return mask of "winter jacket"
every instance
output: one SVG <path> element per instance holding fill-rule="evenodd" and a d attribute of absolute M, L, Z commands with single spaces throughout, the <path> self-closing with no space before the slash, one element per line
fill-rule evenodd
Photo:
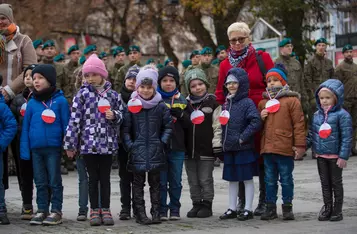
<path fill-rule="evenodd" d="M 5 103 L 5 102 L 4 98 L 2 94 L 0 94 L 0 154 L 4 152 L 15 136 L 17 131 L 17 124 L 15 119 L 9 108 Z M 0 164 L 2 163 L 1 161 Z"/>
<path fill-rule="evenodd" d="M 222 132 L 221 125 L 218 118 L 221 112 L 222 108 L 217 102 L 215 95 L 210 94 L 200 103 L 196 104 L 188 104 L 185 110 L 185 120 L 188 127 L 185 131 L 186 150 L 187 158 L 185 159 L 208 160 L 214 160 L 214 150 L 217 151 L 222 148 Z M 197 125 L 193 124 L 190 119 L 191 114 L 195 109 L 193 108 L 199 108 L 199 110 L 203 112 L 205 116 L 204 120 L 201 124 Z M 189 103 L 191 102 L 189 96 L 187 99 Z"/>
<path fill-rule="evenodd" d="M 336 67 L 335 74 L 336 78 L 340 80 L 344 85 L 345 92 L 344 95 L 344 99 L 354 101 L 357 97 L 357 64 L 352 61 L 348 61 L 344 60 Z"/>
<path fill-rule="evenodd" d="M 15 97 L 11 102 L 10 108 L 18 124 L 18 134 L 21 134 L 22 129 L 22 125 L 24 117 L 20 114 L 20 111 L 23 104 L 26 103 L 26 99 L 29 98 L 28 102 L 32 97 L 32 95 L 29 97 L 28 96 L 28 95 L 25 97 L 23 92 L 19 94 L 15 96 Z"/>
<path fill-rule="evenodd" d="M 30 150 L 33 149 L 39 148 L 58 147 L 62 147 L 62 143 L 65 133 L 69 118 L 69 108 L 68 103 L 64 96 L 63 92 L 60 90 L 56 90 L 53 95 L 51 99 L 44 103 L 55 113 L 56 117 L 55 121 L 51 124 L 48 124 L 43 121 L 41 117 L 42 113 L 46 108 L 41 101 L 39 101 L 34 98 L 31 99 L 28 103 L 23 123 L 20 144 L 20 157 L 25 160 L 30 160 Z"/>
<path fill-rule="evenodd" d="M 352 120 L 350 114 L 346 110 L 342 108 L 344 100 L 344 87 L 342 83 L 338 80 L 334 79 L 329 79 L 320 85 L 316 92 L 316 102 L 318 107 L 318 111 L 314 114 L 311 128 L 309 132 L 308 142 L 308 146 L 312 146 L 312 151 L 320 155 L 325 154 L 332 154 L 339 155 L 339 157 L 348 160 L 351 152 L 352 146 Z M 320 138 L 319 133 L 320 126 L 324 123 L 325 117 L 324 110 L 322 109 L 318 95 L 319 90 L 324 87 L 325 87 L 333 91 L 337 98 L 337 104 L 328 111 L 327 116 L 327 122 L 331 127 L 332 131 L 330 136 L 326 139 Z"/>
<path fill-rule="evenodd" d="M 288 90 L 280 93 L 276 98 L 280 103 L 280 107 L 278 111 L 274 113 L 269 113 L 264 122 L 264 126 L 261 139 L 261 154 L 266 153 L 271 153 L 286 156 L 295 156 L 292 146 L 305 148 L 306 144 L 306 140 L 304 116 L 301 105 L 299 100 L 300 96 L 298 93 Z M 258 107 L 260 112 L 265 109 L 265 105 L 269 99 L 267 93 L 263 94 L 264 99 L 260 102 Z"/>
<path fill-rule="evenodd" d="M 118 93 L 111 89 L 111 83 L 105 80 L 104 90 L 110 89 L 107 92 L 103 93 L 103 97 L 101 97 L 97 91 L 92 85 L 85 83 L 80 89 L 73 100 L 71 116 L 69 122 L 64 140 L 64 149 L 69 150 L 78 151 L 82 154 L 114 154 L 118 148 L 119 127 L 123 119 L 123 109 L 120 97 Z M 109 101 L 111 110 L 114 112 L 115 118 L 114 120 L 110 120 L 106 119 L 105 114 L 100 112 L 98 108 L 98 103 L 101 98 L 103 98 Z"/>
<path fill-rule="evenodd" d="M 226 103 L 222 107 L 222 109 L 229 111 L 230 115 L 229 121 L 226 125 L 222 125 L 222 143 L 224 152 L 233 151 L 245 150 L 250 149 L 254 149 L 254 134 L 260 131 L 262 126 L 262 122 L 258 111 L 252 100 L 248 98 L 249 86 L 249 80 L 244 77 L 236 75 L 236 69 L 231 69 L 227 75 L 231 74 L 237 77 L 239 84 L 239 88 L 236 94 L 232 97 L 227 99 Z M 244 141 L 240 144 L 240 140 Z"/>
<path fill-rule="evenodd" d="M 164 149 L 169 143 L 172 132 L 172 120 L 169 109 L 162 100 L 158 105 L 150 109 L 142 109 L 139 113 L 133 114 L 126 109 L 123 127 L 123 142 L 125 147 L 130 154 L 128 162 L 128 170 L 136 172 L 143 172 L 158 171 L 165 166 L 166 161 Z"/>

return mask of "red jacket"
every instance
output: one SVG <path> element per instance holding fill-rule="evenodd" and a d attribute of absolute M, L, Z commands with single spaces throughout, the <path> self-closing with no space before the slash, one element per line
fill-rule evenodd
<path fill-rule="evenodd" d="M 249 96 L 254 102 L 257 108 L 259 102 L 263 99 L 262 94 L 265 90 L 266 86 L 263 80 L 263 76 L 258 65 L 255 53 L 253 53 L 245 59 L 248 60 L 244 63 L 242 63 L 246 66 L 242 67 L 248 74 L 250 85 Z M 221 104 L 224 104 L 225 98 L 223 92 L 223 87 L 226 76 L 228 72 L 232 67 L 229 61 L 228 57 L 222 61 L 220 65 L 218 81 L 216 90 L 215 94 L 217 98 L 216 100 Z M 274 67 L 274 64 L 269 54 L 265 52 L 259 51 L 257 53 L 261 55 L 267 71 Z"/>

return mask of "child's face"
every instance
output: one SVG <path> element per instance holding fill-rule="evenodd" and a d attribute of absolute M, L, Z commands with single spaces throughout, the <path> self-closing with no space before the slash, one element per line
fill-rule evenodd
<path fill-rule="evenodd" d="M 197 96 L 202 96 L 207 92 L 207 88 L 204 82 L 200 80 L 196 79 L 190 82 L 190 93 L 191 91 L 192 95 Z"/>
<path fill-rule="evenodd" d="M 135 90 L 136 78 L 134 77 L 130 77 L 132 78 L 127 78 L 125 81 L 125 86 L 128 90 L 133 91 Z"/>
<path fill-rule="evenodd" d="M 53 58 L 56 54 L 56 48 L 53 46 L 48 46 L 50 47 L 46 47 L 43 51 L 45 57 L 49 58 Z"/>
<path fill-rule="evenodd" d="M 171 92 L 175 90 L 176 88 L 176 83 L 174 79 L 175 78 L 173 78 L 169 76 L 165 76 L 161 81 L 161 87 L 163 90 L 163 91 L 167 92 Z"/>
<path fill-rule="evenodd" d="M 36 91 L 38 91 L 38 92 L 50 87 L 50 84 L 45 77 L 38 73 L 35 73 L 33 76 L 33 84 Z"/>
<path fill-rule="evenodd" d="M 85 78 L 88 84 L 89 82 L 89 84 L 94 86 L 98 86 L 102 84 L 103 84 L 104 79 L 98 74 L 94 73 L 88 73 L 84 75 Z"/>
<path fill-rule="evenodd" d="M 27 70 L 25 74 L 24 82 L 25 86 L 29 88 L 33 88 L 34 87 L 33 82 L 33 80 L 31 76 L 32 70 Z"/>
<path fill-rule="evenodd" d="M 150 85 L 140 85 L 137 90 L 138 93 L 142 98 L 146 100 L 150 100 L 154 95 L 155 91 L 153 87 Z"/>
<path fill-rule="evenodd" d="M 330 107 L 331 106 L 335 105 L 335 101 L 334 97 L 330 92 L 326 91 L 321 91 L 319 94 L 319 98 L 322 108 Z"/>
<path fill-rule="evenodd" d="M 267 83 L 267 87 L 269 88 L 283 86 L 281 81 L 276 77 L 274 76 L 270 76 L 269 78 L 268 76 Z"/>
<path fill-rule="evenodd" d="M 239 87 L 239 83 L 237 82 L 230 82 L 226 84 L 226 87 L 229 93 L 229 94 L 233 95 L 237 93 Z"/>

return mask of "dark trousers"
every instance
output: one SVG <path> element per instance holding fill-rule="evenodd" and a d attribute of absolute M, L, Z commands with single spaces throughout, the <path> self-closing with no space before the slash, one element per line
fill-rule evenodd
<path fill-rule="evenodd" d="M 110 178 L 112 159 L 112 155 L 98 155 L 88 154 L 83 156 L 88 174 L 89 195 L 90 199 L 90 204 L 92 209 L 96 209 L 99 208 L 98 189 L 98 181 L 100 184 L 101 208 L 110 208 L 110 195 L 111 189 Z"/>
<path fill-rule="evenodd" d="M 128 154 L 124 149 L 122 145 L 119 146 L 118 159 L 119 168 L 120 186 L 120 191 L 121 197 L 122 209 L 125 209 L 130 210 L 132 198 L 131 195 L 132 186 L 133 178 L 133 173 L 127 170 Z"/>

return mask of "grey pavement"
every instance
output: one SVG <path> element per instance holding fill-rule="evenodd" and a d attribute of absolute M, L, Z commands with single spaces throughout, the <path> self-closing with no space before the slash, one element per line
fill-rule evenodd
<path fill-rule="evenodd" d="M 22 234 L 35 233 L 134 233 L 182 233 L 186 234 L 197 233 L 268 233 L 292 233 L 326 233 L 357 234 L 357 157 L 350 158 L 347 168 L 343 171 L 345 192 L 344 207 L 344 220 L 339 222 L 317 222 L 317 215 L 323 203 L 319 178 L 317 171 L 316 161 L 311 159 L 307 156 L 304 161 L 296 162 L 294 173 L 295 186 L 294 211 L 297 220 L 284 222 L 281 218 L 280 197 L 278 203 L 279 219 L 272 221 L 261 221 L 257 216 L 253 220 L 245 221 L 232 220 L 222 221 L 217 218 L 226 211 L 228 203 L 228 183 L 222 179 L 223 164 L 220 168 L 215 168 L 214 174 L 215 182 L 215 197 L 213 207 L 214 216 L 206 219 L 189 219 L 185 217 L 187 212 L 191 207 L 191 203 L 186 173 L 183 173 L 183 183 L 181 221 L 169 221 L 159 225 L 145 226 L 136 224 L 134 220 L 121 221 L 117 218 L 120 210 L 120 198 L 118 170 L 112 170 L 111 183 L 112 192 L 111 199 L 111 208 L 115 221 L 115 225 L 111 227 L 90 227 L 89 222 L 80 222 L 76 221 L 78 209 L 78 185 L 76 172 L 71 172 L 68 176 L 63 176 L 64 194 L 63 215 L 64 223 L 56 227 L 30 226 L 28 222 L 20 220 L 21 203 L 21 195 L 18 186 L 16 177 L 10 177 L 10 189 L 6 191 L 6 200 L 11 224 L 6 226 L 0 226 L 0 233 Z M 255 193 L 254 208 L 257 204 L 258 198 L 258 181 L 255 177 Z M 147 203 L 147 210 L 149 215 L 149 197 L 148 186 L 145 186 L 145 196 Z M 34 206 L 36 205 L 34 196 Z"/>

